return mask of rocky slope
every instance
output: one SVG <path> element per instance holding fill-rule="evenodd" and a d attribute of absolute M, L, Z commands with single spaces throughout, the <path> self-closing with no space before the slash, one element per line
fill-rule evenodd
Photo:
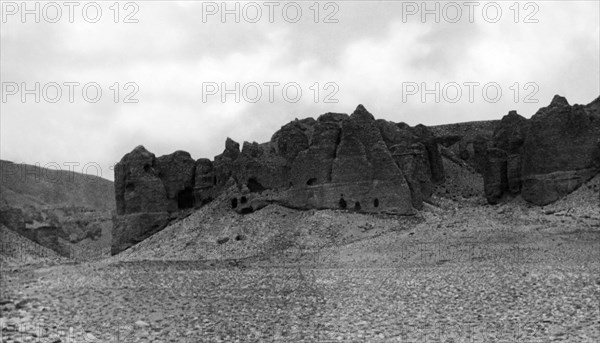
<path fill-rule="evenodd" d="M 100 250 L 110 245 L 112 224 L 111 213 L 115 206 L 113 182 L 99 177 L 23 164 L 17 164 L 7 161 L 0 161 L 0 223 L 12 230 L 64 256 L 70 256 L 75 251 L 81 251 L 80 245 L 85 245 L 87 249 Z"/>
<path fill-rule="evenodd" d="M 1 241 L 0 258 L 3 273 L 15 268 L 21 267 L 25 265 L 36 264 L 42 264 L 63 263 L 67 260 L 52 250 L 36 243 L 24 237 L 9 229 L 4 225 L 0 225 L 0 235 Z"/>

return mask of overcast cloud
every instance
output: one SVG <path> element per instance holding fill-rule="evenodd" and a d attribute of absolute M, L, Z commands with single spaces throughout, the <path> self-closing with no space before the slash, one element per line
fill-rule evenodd
<path fill-rule="evenodd" d="M 0 158 L 29 164 L 59 162 L 99 163 L 104 178 L 113 179 L 111 166 L 140 143 L 158 156 L 182 149 L 191 153 L 193 158 L 213 157 L 223 151 L 226 136 L 238 141 L 267 141 L 278 128 L 295 118 L 314 117 L 326 112 L 350 113 L 361 103 L 377 117 L 413 125 L 420 123 L 429 125 L 478 120 L 498 119 L 513 109 L 527 118 L 549 103 L 555 93 L 567 97 L 570 103 L 591 103 L 600 93 L 600 10 L 598 1 L 568 1 L 502 2 L 476 2 L 472 24 L 464 2 L 456 2 L 463 11 L 461 20 L 453 24 L 454 6 L 440 1 L 440 23 L 430 14 L 423 23 L 420 14 L 408 15 L 415 3 L 360 1 L 319 2 L 319 23 L 315 23 L 314 2 L 295 2 L 302 10 L 302 17 L 294 24 L 294 7 L 288 6 L 289 17 L 282 17 L 283 2 L 274 7 L 274 23 L 270 23 L 266 2 L 239 3 L 251 20 L 255 3 L 264 11 L 258 23 L 249 23 L 242 14 L 238 24 L 230 14 L 223 23 L 219 13 L 202 18 L 215 3 L 150 1 L 133 1 L 129 8 L 120 2 L 118 23 L 114 22 L 113 2 L 101 3 L 102 16 L 96 24 L 85 21 L 93 17 L 93 8 L 88 6 L 88 18 L 80 13 L 84 3 L 74 9 L 73 23 L 69 23 L 68 8 L 57 2 L 64 14 L 56 24 L 44 20 L 55 16 L 51 6 L 43 13 L 45 2 L 40 2 L 40 23 L 35 22 L 34 14 L 21 18 L 21 2 L 2 2 L 0 74 L 2 85 Z M 20 91 L 13 95 L 12 85 L 26 83 L 31 89 L 37 81 L 42 86 L 51 82 L 98 83 L 103 95 L 95 104 L 82 98 L 80 85 L 70 103 L 65 85 L 60 100 L 51 104 L 42 95 L 39 103 L 29 94 L 23 103 Z M 203 97 L 203 83 L 224 83 L 231 89 L 237 81 L 242 86 L 254 82 L 262 86 L 262 98 L 255 103 L 229 95 L 223 103 L 220 93 Z M 421 92 L 407 96 L 410 85 L 425 83 L 432 90 L 437 82 L 448 86 L 437 103 L 432 93 L 422 102 Z M 294 82 L 303 90 L 299 102 L 283 99 L 281 86 Z M 503 91 L 495 103 L 482 97 L 482 85 L 495 83 Z M 135 89 L 122 87 L 129 82 L 137 84 L 136 103 L 124 103 L 124 97 Z M 265 82 L 279 82 L 271 103 Z M 464 82 L 478 82 L 471 103 Z M 137 23 L 123 23 L 125 15 L 134 10 Z M 111 86 L 117 82 L 121 86 L 117 103 Z M 503 10 L 498 22 L 493 22 L 496 6 Z M 462 96 L 454 102 L 456 84 L 461 86 Z M 332 13 L 337 23 L 323 23 L 326 16 Z M 317 82 L 320 89 L 317 99 L 311 87 Z M 513 85 L 518 82 L 520 91 L 516 100 Z M 254 97 L 255 88 L 249 87 L 247 97 Z M 47 87 L 48 97 L 54 97 L 54 88 Z M 488 94 L 494 101 L 496 91 L 491 87 Z M 324 98 L 334 90 L 330 101 Z M 518 24 L 514 19 L 519 7 Z"/>

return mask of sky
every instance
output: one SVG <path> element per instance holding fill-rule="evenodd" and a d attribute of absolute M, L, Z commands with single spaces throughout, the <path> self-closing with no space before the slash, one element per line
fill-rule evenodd
<path fill-rule="evenodd" d="M 317 117 L 326 112 L 351 113 L 361 103 L 376 117 L 397 122 L 431 125 L 500 118 L 513 110 L 528 118 L 559 93 L 571 103 L 587 104 L 600 95 L 600 1 L 498 1 L 494 2 L 400 1 L 267 1 L 233 2 L 187 1 L 75 2 L 40 2 L 2 1 L 2 20 L 0 28 L 0 79 L 3 91 L 0 106 L 0 159 L 71 170 L 113 179 L 112 166 L 136 146 L 143 145 L 158 157 L 179 150 L 188 151 L 194 159 L 214 157 L 222 152 L 227 136 L 238 142 L 267 142 L 275 131 L 295 118 Z"/>

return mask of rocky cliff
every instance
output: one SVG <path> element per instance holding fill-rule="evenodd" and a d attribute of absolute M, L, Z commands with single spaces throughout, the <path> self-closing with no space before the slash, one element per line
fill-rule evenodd
<path fill-rule="evenodd" d="M 483 175 L 486 199 L 493 204 L 518 194 L 533 204 L 547 204 L 570 192 L 597 173 L 600 168 L 600 138 L 599 99 L 586 106 L 568 104 L 564 98 L 555 97 L 550 106 L 541 109 L 529 120 L 512 111 L 500 121 L 478 122 L 447 125 L 430 128 L 420 125 L 415 126 L 376 119 L 360 104 L 352 114 L 327 113 L 318 117 L 292 121 L 275 133 L 269 142 L 239 144 L 227 137 L 224 151 L 212 160 L 204 158 L 194 161 L 188 153 L 181 151 L 157 158 L 141 145 L 124 156 L 115 169 L 115 188 L 117 215 L 114 220 L 112 254 L 118 253 L 164 228 L 172 220 L 188 213 L 188 209 L 197 208 L 224 194 L 228 194 L 232 210 L 242 214 L 251 213 L 271 203 L 297 209 L 338 209 L 370 213 L 381 212 L 410 215 L 422 208 L 424 202 L 430 199 L 437 185 L 445 184 L 444 161 L 452 160 L 455 168 L 464 168 Z M 468 196 L 471 192 L 459 192 Z"/>
<path fill-rule="evenodd" d="M 569 105 L 566 98 L 556 95 L 549 106 L 540 108 L 529 120 L 512 111 L 499 122 L 485 152 L 485 167 L 484 174 L 485 194 L 489 203 L 494 204 L 519 194 L 528 202 L 539 205 L 545 205 L 553 202 L 576 189 L 600 171 L 600 97 L 587 105 Z"/>
<path fill-rule="evenodd" d="M 206 159 L 193 160 L 188 153 L 180 151 L 158 158 L 141 146 L 124 156 L 115 169 L 115 188 L 117 216 L 114 221 L 112 253 L 117 253 L 142 240 L 165 227 L 169 221 L 180 215 L 185 209 L 202 206 L 233 186 L 236 191 L 231 197 L 231 208 L 241 214 L 253 212 L 272 202 L 298 209 L 342 209 L 364 212 L 389 212 L 407 216 L 416 212 L 432 194 L 434 185 L 444 182 L 445 175 L 437 137 L 425 126 L 411 127 L 405 124 L 376 119 L 360 104 L 352 114 L 326 113 L 315 119 L 309 118 L 288 123 L 273 135 L 270 141 L 263 144 L 244 142 L 242 146 L 228 138 L 223 152 L 212 160 Z"/>

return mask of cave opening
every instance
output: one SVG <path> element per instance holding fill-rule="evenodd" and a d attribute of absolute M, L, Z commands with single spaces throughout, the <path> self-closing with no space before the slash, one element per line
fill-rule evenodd
<path fill-rule="evenodd" d="M 238 202 L 237 198 L 232 198 L 231 201 L 231 205 L 232 209 L 233 209 L 237 208 L 238 204 Z"/>
<path fill-rule="evenodd" d="M 246 196 L 243 196 L 240 198 L 240 202 L 243 204 L 247 203 L 247 199 Z"/>
<path fill-rule="evenodd" d="M 249 214 L 254 212 L 254 209 L 251 207 L 244 207 L 246 208 L 242 208 L 242 211 L 241 209 L 240 214 Z"/>
<path fill-rule="evenodd" d="M 359 201 L 356 201 L 355 203 L 354 210 L 359 211 L 361 210 L 361 206 Z"/>
<path fill-rule="evenodd" d="M 345 209 L 347 208 L 347 204 L 345 200 L 342 198 L 344 197 L 340 198 L 339 202 L 339 206 L 341 209 Z"/>
<path fill-rule="evenodd" d="M 317 178 L 311 178 L 305 183 L 310 186 L 317 184 Z"/>
<path fill-rule="evenodd" d="M 375 208 L 379 207 L 379 199 L 377 198 L 375 198 L 373 202 L 373 204 Z"/>
<path fill-rule="evenodd" d="M 253 178 L 249 178 L 247 182 L 247 186 L 251 193 L 252 192 L 261 192 L 265 190 L 264 186 L 259 182 L 258 181 L 256 178 L 252 177 Z"/>
<path fill-rule="evenodd" d="M 180 209 L 184 209 L 193 208 L 194 206 L 194 200 L 193 189 L 189 187 L 186 187 L 185 189 L 179 192 L 178 191 L 177 198 L 178 208 Z"/>

